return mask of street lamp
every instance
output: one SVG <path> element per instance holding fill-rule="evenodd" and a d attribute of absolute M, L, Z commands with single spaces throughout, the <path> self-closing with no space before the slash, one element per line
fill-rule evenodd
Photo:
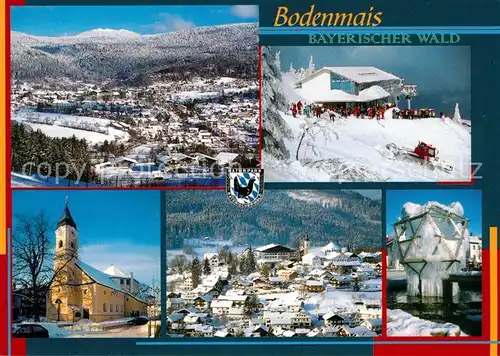
<path fill-rule="evenodd" d="M 60 307 L 62 303 L 62 301 L 58 298 L 55 302 L 57 305 L 57 321 L 60 321 Z"/>

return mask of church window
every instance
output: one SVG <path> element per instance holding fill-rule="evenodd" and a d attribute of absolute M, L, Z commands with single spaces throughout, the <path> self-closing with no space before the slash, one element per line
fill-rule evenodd
<path fill-rule="evenodd" d="M 127 279 L 126 285 L 130 285 L 130 279 Z"/>
<path fill-rule="evenodd" d="M 106 312 L 106 303 L 103 303 L 103 311 Z"/>
<path fill-rule="evenodd" d="M 127 296 L 126 300 L 129 301 L 128 297 Z"/>
<path fill-rule="evenodd" d="M 63 244 L 62 240 L 60 240 L 58 246 L 60 248 L 64 247 L 63 246 Z"/>
<path fill-rule="evenodd" d="M 89 289 L 85 289 L 83 290 L 84 294 L 87 294 L 88 290 Z"/>
<path fill-rule="evenodd" d="M 74 243 L 72 242 L 70 242 L 71 247 L 74 248 Z"/>
<path fill-rule="evenodd" d="M 124 279 L 120 279 L 120 283 L 121 285 L 124 284 Z"/>
<path fill-rule="evenodd" d="M 105 296 L 107 293 L 105 289 L 103 293 Z"/>
<path fill-rule="evenodd" d="M 113 312 L 113 304 L 110 304 L 110 312 Z"/>

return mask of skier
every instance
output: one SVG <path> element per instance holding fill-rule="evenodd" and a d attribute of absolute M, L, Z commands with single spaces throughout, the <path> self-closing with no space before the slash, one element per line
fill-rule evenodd
<path fill-rule="evenodd" d="M 301 101 L 300 100 L 297 104 L 297 110 L 300 115 L 304 114 L 303 113 L 302 108 L 303 110 L 303 105 Z"/>
<path fill-rule="evenodd" d="M 316 109 L 316 117 L 319 118 L 321 117 L 322 111 L 322 109 L 319 105 Z"/>
<path fill-rule="evenodd" d="M 297 106 L 294 102 L 292 105 L 292 116 L 295 118 L 297 115 Z"/>
<path fill-rule="evenodd" d="M 329 117 L 332 122 L 335 122 L 335 111 L 332 109 L 328 109 L 328 111 Z"/>
<path fill-rule="evenodd" d="M 382 107 L 380 110 L 381 119 L 384 119 L 385 109 L 385 107 Z"/>
<path fill-rule="evenodd" d="M 309 118 L 310 118 L 311 112 L 311 105 L 306 105 L 304 109 L 306 117 Z"/>

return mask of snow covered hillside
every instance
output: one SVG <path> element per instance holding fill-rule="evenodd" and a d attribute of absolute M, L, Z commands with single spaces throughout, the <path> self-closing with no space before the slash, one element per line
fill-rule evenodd
<path fill-rule="evenodd" d="M 317 119 L 296 118 L 283 113 L 282 117 L 293 133 L 293 138 L 283 140 L 293 159 L 286 161 L 281 161 L 264 153 L 264 165 L 267 181 L 334 181 L 338 180 L 369 181 L 469 181 L 471 172 L 471 138 L 467 129 L 447 118 L 443 121 L 436 118 L 420 120 L 397 120 L 387 119 L 382 121 L 350 118 L 333 122 L 323 118 Z M 453 166 L 453 170 L 450 174 L 439 170 L 432 171 L 422 165 L 385 158 L 384 153 L 386 144 L 391 143 L 401 146 L 414 148 L 420 140 L 433 145 L 438 149 L 440 158 Z M 304 128 L 313 126 L 318 121 L 317 127 L 312 129 L 311 136 L 305 138 L 310 140 L 299 149 L 299 160 L 294 160 Z M 333 135 L 325 135 L 332 131 Z"/>
<path fill-rule="evenodd" d="M 34 36 L 14 31 L 11 32 L 11 56 L 12 64 L 11 71 L 13 79 L 41 81 L 45 78 L 66 78 L 76 80 L 128 79 L 140 74 L 169 70 L 174 72 L 199 70 L 224 72 L 228 75 L 243 68 L 243 72 L 252 71 L 247 75 L 256 76 L 257 70 L 258 23 L 241 24 L 200 27 L 157 35 L 142 35 L 126 30 L 118 30 L 98 29 L 85 32 L 75 36 L 49 37 Z M 196 48 L 196 56 L 191 55 Z"/>
<path fill-rule="evenodd" d="M 471 141 L 470 126 L 465 125 L 460 119 L 441 118 L 405 119 L 393 119 L 393 109 L 387 109 L 382 120 L 356 118 L 352 116 L 343 118 L 336 114 L 334 122 L 326 112 L 318 118 L 308 118 L 304 115 L 292 116 L 288 108 L 291 103 L 312 103 L 305 99 L 303 89 L 294 89 L 294 83 L 302 76 L 294 71 L 276 74 L 279 64 L 269 55 L 264 58 L 263 111 L 264 115 L 263 150 L 263 162 L 267 181 L 276 182 L 315 181 L 319 182 L 340 181 L 469 181 L 471 176 Z M 386 146 L 391 143 L 399 147 L 413 151 L 420 141 L 437 148 L 437 163 L 442 162 L 452 166 L 451 172 L 422 165 L 423 161 L 403 159 L 389 155 Z M 369 92 L 373 87 L 364 90 Z"/>

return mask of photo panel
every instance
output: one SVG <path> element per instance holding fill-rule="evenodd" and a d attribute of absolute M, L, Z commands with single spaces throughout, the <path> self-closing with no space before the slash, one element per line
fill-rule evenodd
<path fill-rule="evenodd" d="M 258 6 L 243 5 L 225 6 L 214 5 L 200 6 L 24 6 L 12 10 L 11 33 L 11 186 L 16 187 L 162 187 L 225 186 L 224 171 L 227 166 L 250 168 L 260 166 L 259 139 L 260 112 Z M 77 24 L 70 21 L 76 18 L 80 19 Z"/>
<path fill-rule="evenodd" d="M 12 265 L 13 338 L 144 338 L 160 336 L 161 318 L 160 231 L 161 227 L 160 210 L 160 192 L 154 191 L 15 190 L 13 194 Z"/>
<path fill-rule="evenodd" d="M 455 337 L 482 336 L 483 324 L 483 284 L 489 282 L 483 280 L 483 244 L 481 191 L 472 189 L 435 189 L 431 190 L 388 190 L 386 196 L 386 239 L 387 261 L 386 265 L 387 283 L 387 336 Z"/>
<path fill-rule="evenodd" d="M 281 46 L 263 47 L 263 165 L 269 182 L 404 182 L 471 181 L 471 70 L 470 46 Z"/>
<path fill-rule="evenodd" d="M 167 337 L 240 337 L 374 337 L 382 334 L 382 203 L 380 190 L 272 190 L 265 192 L 265 198 L 257 205 L 245 208 L 237 206 L 219 191 L 164 191 L 164 234 L 166 253 Z"/>

